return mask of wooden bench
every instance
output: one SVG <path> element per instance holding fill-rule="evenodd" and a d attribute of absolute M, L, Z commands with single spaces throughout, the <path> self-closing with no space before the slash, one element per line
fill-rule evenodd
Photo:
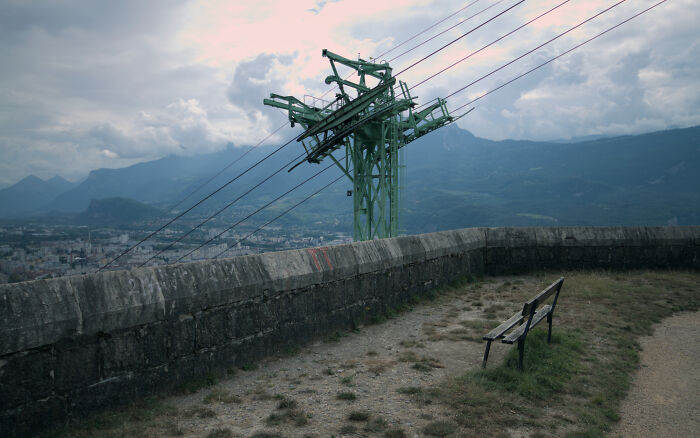
<path fill-rule="evenodd" d="M 482 367 L 486 367 L 488 357 L 491 344 L 494 340 L 502 338 L 502 343 L 512 344 L 518 341 L 519 357 L 519 369 L 523 369 L 524 348 L 525 340 L 530 329 L 534 327 L 546 317 L 549 325 L 549 329 L 547 341 L 551 343 L 552 319 L 564 278 L 562 277 L 553 283 L 523 305 L 523 309 L 515 314 L 509 319 L 501 324 L 483 337 L 487 342 Z M 540 305 L 554 293 L 554 298 L 551 305 Z M 506 335 L 506 332 L 514 328 L 514 330 Z"/>

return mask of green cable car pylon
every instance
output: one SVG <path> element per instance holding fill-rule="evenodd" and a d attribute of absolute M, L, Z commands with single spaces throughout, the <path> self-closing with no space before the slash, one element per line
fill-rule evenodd
<path fill-rule="evenodd" d="M 388 63 L 371 62 L 360 59 L 353 61 L 324 49 L 322 54 L 329 59 L 333 74 L 325 79 L 326 84 L 336 83 L 339 91 L 331 102 L 315 98 L 303 102 L 295 97 L 271 94 L 269 99 L 265 99 L 263 104 L 287 110 L 292 128 L 298 122 L 305 130 L 296 140 L 301 142 L 306 151 L 306 157 L 294 166 L 290 171 L 304 162 L 319 163 L 328 156 L 342 170 L 353 183 L 354 217 L 353 235 L 356 241 L 398 236 L 399 230 L 399 190 L 402 184 L 400 156 L 400 149 L 420 137 L 457 119 L 449 115 L 444 99 L 439 99 L 419 111 L 414 111 L 416 104 L 404 82 L 396 80 Z M 336 63 L 355 70 L 360 80 L 356 83 L 342 78 L 338 72 Z M 345 148 L 345 159 L 338 160 L 330 154 L 341 148 Z M 348 91 L 354 92 L 355 96 L 351 96 Z"/>

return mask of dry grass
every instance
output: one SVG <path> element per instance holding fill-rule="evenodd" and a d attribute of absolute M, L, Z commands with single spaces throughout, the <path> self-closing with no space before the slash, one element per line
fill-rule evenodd
<path fill-rule="evenodd" d="M 602 437 L 618 419 L 619 404 L 626 393 L 639 362 L 639 337 L 650 334 L 652 325 L 675 312 L 700 309 L 700 274 L 689 272 L 638 271 L 621 273 L 599 272 L 567 273 L 554 318 L 554 336 L 552 344 L 546 344 L 546 329 L 538 326 L 527 339 L 524 373 L 516 369 L 517 349 L 511 348 L 503 365 L 491 364 L 487 370 L 472 370 L 462 376 L 448 380 L 439 387 L 435 397 L 453 409 L 460 432 L 470 436 L 497 437 L 506 436 L 509 430 L 524 429 L 539 437 Z M 501 286 L 498 290 L 507 291 L 514 305 L 520 304 L 553 280 L 549 276 Z M 482 335 L 500 321 L 480 321 L 462 322 L 463 326 Z M 505 312 L 508 306 L 490 305 L 484 309 L 486 316 Z M 425 403 L 425 390 L 412 396 L 420 403 Z M 439 436 L 441 428 L 423 430 L 426 435 Z M 496 297 L 481 296 L 490 301 Z"/>
<path fill-rule="evenodd" d="M 510 278 L 502 283 L 498 279 L 486 284 L 475 281 L 452 285 L 437 291 L 434 298 L 450 319 L 423 324 L 423 334 L 431 340 L 476 341 L 560 274 L 566 277 L 554 319 L 554 344 L 548 345 L 543 339 L 543 327 L 536 328 L 528 338 L 526 350 L 526 369 L 523 373 L 513 368 L 518 349 L 499 343 L 492 347 L 510 349 L 502 364 L 492 360 L 487 370 L 473 370 L 435 386 L 406 386 L 397 391 L 415 401 L 424 413 L 414 424 L 415 430 L 391 428 L 380 418 L 369 414 L 367 419 L 347 424 L 329 424 L 326 430 L 335 433 L 401 438 L 409 435 L 503 437 L 514 431 L 526 431 L 530 437 L 562 437 L 575 438 L 604 436 L 618 417 L 619 403 L 625 395 L 639 362 L 639 337 L 651 333 L 652 324 L 676 312 L 700 309 L 700 274 L 689 272 L 637 271 L 633 272 L 582 272 L 547 274 L 522 279 Z M 59 437 L 126 436 L 130 437 L 206 435 L 206 431 L 182 428 L 181 418 L 214 418 L 219 423 L 228 403 L 238 403 L 241 399 L 223 389 L 204 389 L 215 381 L 210 376 L 183 384 L 181 393 L 201 392 L 193 397 L 204 404 L 181 411 L 166 405 L 162 397 L 145 399 L 124 408 L 108 411 L 42 435 Z M 378 375 L 397 365 L 396 371 L 406 371 L 407 365 L 426 372 L 441 364 L 425 354 L 425 340 L 410 338 L 400 342 L 404 350 L 391 360 L 371 349 L 360 358 L 337 365 L 324 362 L 307 381 L 323 380 L 334 382 L 340 388 L 361 392 L 353 386 L 353 378 L 345 374 L 331 378 L 339 368 L 352 369 L 358 375 L 367 371 Z M 245 400 L 262 401 L 274 409 L 264 422 L 273 426 L 288 427 L 304 426 L 310 417 L 292 400 L 270 394 L 267 381 L 246 392 Z M 481 319 L 460 321 L 460 312 L 470 309 Z M 259 431 L 253 437 L 272 438 L 281 436 L 277 431 Z M 352 402 L 352 392 L 346 392 L 339 398 Z M 367 408 L 358 401 L 345 407 Z"/>

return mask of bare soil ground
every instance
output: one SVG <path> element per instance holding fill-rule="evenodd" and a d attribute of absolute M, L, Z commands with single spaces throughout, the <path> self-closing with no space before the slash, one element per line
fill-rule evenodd
<path fill-rule="evenodd" d="M 487 332 L 475 332 L 459 323 L 483 319 L 485 310 L 492 311 L 494 304 L 501 314 L 512 305 L 481 299 L 482 295 L 490 295 L 504 280 L 500 279 L 462 292 L 442 296 L 434 301 L 417 305 L 414 310 L 382 323 L 363 327 L 358 332 L 341 334 L 305 347 L 292 357 L 265 360 L 255 370 L 238 372 L 235 377 L 191 396 L 173 398 L 169 403 L 183 412 L 196 414 L 177 420 L 177 426 L 186 436 L 205 436 L 219 429 L 229 429 L 233 436 L 250 436 L 261 430 L 287 437 L 322 436 L 346 436 L 372 429 L 402 428 L 409 436 L 415 436 L 427 424 L 450 416 L 452 412 L 428 398 L 417 404 L 411 394 L 418 387 L 428 387 L 436 384 L 447 376 L 461 374 L 467 369 L 480 366 L 484 350 L 480 336 Z M 488 361 L 498 364 L 509 347 L 495 344 Z M 282 400 L 292 400 L 295 407 L 290 415 L 288 409 L 277 409 Z M 221 400 L 211 398 L 216 393 L 222 394 Z M 213 413 L 200 413 L 201 409 L 210 409 Z M 363 419 L 363 413 L 369 414 L 369 422 Z M 235 396 L 233 402 L 227 396 Z"/>
<path fill-rule="evenodd" d="M 641 355 L 641 366 L 628 396 L 623 402 L 621 408 L 621 419 L 611 436 L 664 438 L 669 437 L 700 437 L 700 312 L 680 314 L 666 319 L 655 327 L 653 336 L 644 337 L 640 341 L 643 349 Z"/>
<path fill-rule="evenodd" d="M 428 436 L 441 437 L 469 436 L 514 437 L 604 436 L 619 418 L 610 436 L 698 436 L 699 407 L 700 312 L 687 313 L 664 320 L 649 338 L 651 323 L 682 309 L 698 309 L 700 273 L 638 271 L 629 273 L 563 273 L 567 277 L 555 317 L 554 332 L 561 340 L 542 351 L 561 351 L 546 373 L 559 372 L 559 380 L 544 381 L 537 370 L 522 375 L 504 368 L 504 357 L 515 347 L 494 342 L 489 359 L 490 377 L 479 372 L 485 346 L 480 337 L 520 308 L 523 302 L 557 278 L 556 274 L 493 278 L 442 290 L 434 299 L 420 302 L 395 317 L 349 332 L 344 332 L 257 363 L 254 369 L 236 370 L 232 376 L 187 395 L 162 396 L 139 402 L 122 410 L 113 410 L 47 435 L 63 437 L 157 437 L 178 436 L 215 438 L 336 437 L 362 436 L 394 438 Z M 637 340 L 642 341 L 641 368 L 632 391 L 619 411 L 619 401 L 626 394 L 629 376 L 635 372 L 639 347 Z M 578 356 L 569 366 L 563 358 Z M 576 367 L 573 372 L 560 372 L 568 366 Z M 534 391 L 546 386 L 539 396 Z M 518 386 L 529 381 L 532 387 Z"/>

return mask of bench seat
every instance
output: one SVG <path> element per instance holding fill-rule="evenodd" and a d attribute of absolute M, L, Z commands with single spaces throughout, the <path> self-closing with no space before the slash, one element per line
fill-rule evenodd
<path fill-rule="evenodd" d="M 540 322 L 550 313 L 552 309 L 552 305 L 545 305 L 540 308 L 535 314 L 530 325 L 530 329 L 537 325 Z M 503 343 L 512 344 L 520 339 L 525 332 L 526 327 L 525 325 L 521 325 L 502 340 Z M 518 315 L 522 317 L 522 316 L 519 312 Z"/>
<path fill-rule="evenodd" d="M 487 341 L 482 367 L 486 366 L 492 341 L 502 338 L 502 342 L 508 344 L 518 343 L 519 355 L 518 367 L 523 370 L 523 362 L 525 339 L 529 331 L 547 317 L 549 329 L 547 339 L 547 343 L 551 342 L 552 323 L 552 319 L 564 278 L 562 277 L 553 283 L 528 301 L 524 303 L 522 310 L 518 312 L 482 337 Z M 553 295 L 553 300 L 551 304 L 543 305 L 542 303 Z M 513 329 L 509 334 L 505 334 L 512 329 Z"/>
<path fill-rule="evenodd" d="M 521 313 L 522 312 L 518 312 L 506 321 L 501 324 L 483 337 L 484 340 L 488 340 L 492 341 L 500 338 L 506 332 L 516 325 L 523 323 L 523 317 Z"/>

